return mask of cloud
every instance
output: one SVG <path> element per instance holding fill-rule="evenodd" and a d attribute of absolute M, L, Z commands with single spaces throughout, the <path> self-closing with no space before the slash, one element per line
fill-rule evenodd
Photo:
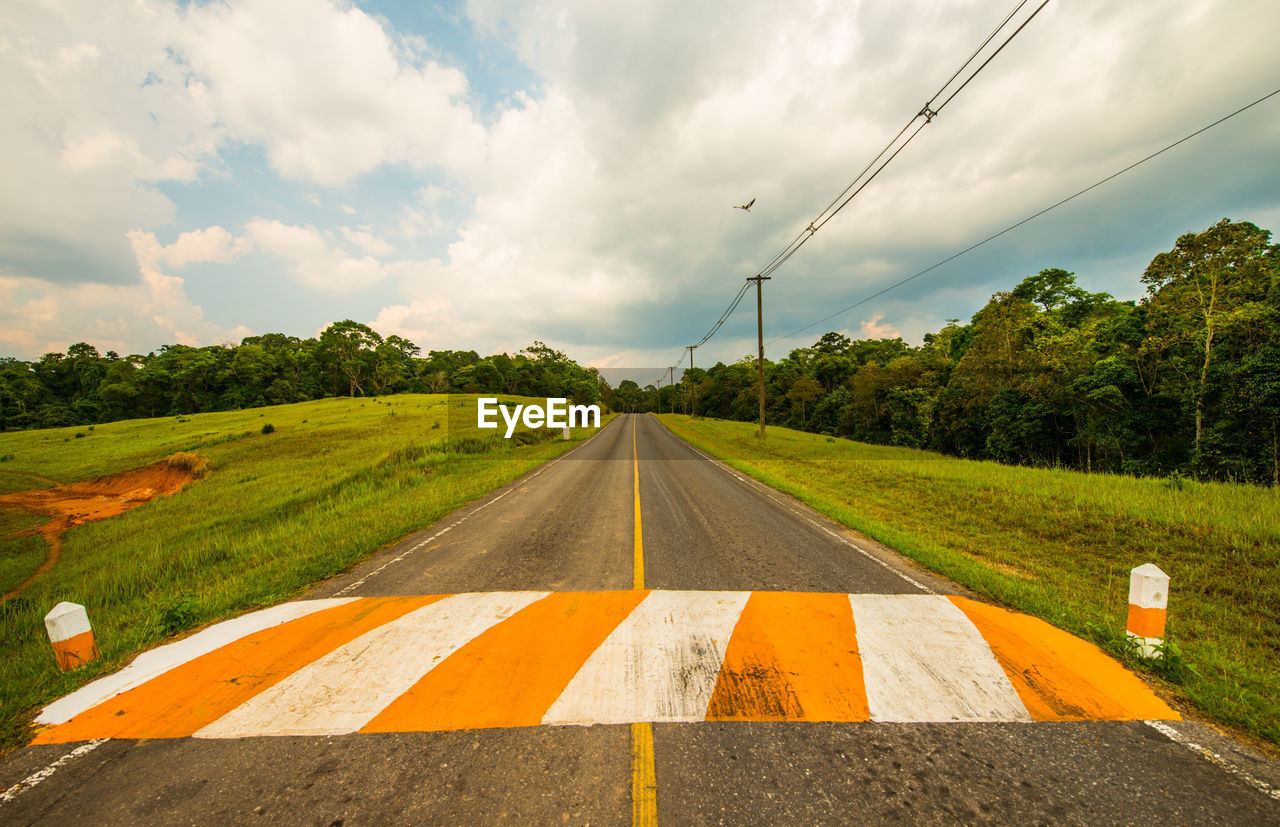
<path fill-rule="evenodd" d="M 262 146 L 273 169 L 281 175 L 323 186 L 341 186 L 384 164 L 465 175 L 483 161 L 485 133 L 468 106 L 468 82 L 459 70 L 425 59 L 398 44 L 378 22 L 353 5 L 322 0 L 265 0 L 191 5 L 143 0 L 113 9 L 96 3 L 61 0 L 9 8 L 0 24 L 0 77 L 5 78 L 6 128 L 0 131 L 0 155 L 6 159 L 6 180 L 0 194 L 0 274 L 62 282 L 127 283 L 136 276 L 128 232 L 168 226 L 176 217 L 175 205 L 158 186 L 166 182 L 188 184 L 233 173 L 222 156 L 227 147 Z"/>
<path fill-rule="evenodd" d="M 259 250 L 279 257 L 289 262 L 292 275 L 300 283 L 313 289 L 339 294 L 349 293 L 369 287 L 385 278 L 387 272 L 376 259 L 368 255 L 357 257 L 334 244 L 332 238 L 314 227 L 287 225 L 277 220 L 256 219 L 245 225 L 245 235 Z M 377 243 L 369 235 L 368 243 L 376 247 Z"/>
<path fill-rule="evenodd" d="M 158 266 L 168 250 L 183 251 L 183 246 L 161 247 L 150 234 L 139 234 L 130 239 L 136 253 L 136 278 L 128 284 L 88 284 L 68 286 L 32 278 L 0 277 L 0 342 L 9 350 L 34 358 L 45 352 L 63 352 L 73 343 L 84 341 L 95 345 L 101 351 L 114 350 L 122 354 L 151 351 L 162 345 L 175 343 L 197 346 L 213 343 L 234 343 L 253 332 L 243 325 L 222 327 L 206 321 L 203 309 L 188 299 L 183 279 L 163 273 Z"/>
<path fill-rule="evenodd" d="M 253 247 L 248 237 L 235 238 L 221 226 L 214 226 L 206 229 L 182 233 L 171 245 L 161 245 L 153 233 L 134 230 L 127 234 L 136 257 L 143 268 L 156 269 L 166 265 L 179 268 L 195 263 L 226 263 L 246 254 Z"/>
<path fill-rule="evenodd" d="M 921 2 L 909 5 L 815 3 L 797 14 L 778 16 L 775 4 L 745 2 L 731 16 L 673 1 L 608 6 L 581 0 L 514 5 L 491 0 L 470 0 L 466 10 L 476 27 L 509 44 L 545 81 L 539 94 L 517 99 L 491 128 L 489 176 L 475 184 L 475 212 L 463 227 L 468 269 L 517 268 L 525 286 L 557 276 L 568 284 L 596 272 L 615 299 L 575 318 L 545 317 L 540 334 L 591 349 L 644 349 L 656 339 L 678 346 L 707 330 L 741 283 L 784 247 L 921 105 L 1006 11 L 995 3 Z M 887 170 L 776 274 L 767 290 L 766 333 L 798 327 L 904 277 L 1132 162 L 1230 109 L 1223 90 L 1238 89 L 1241 104 L 1255 96 L 1244 79 L 1275 76 L 1280 60 L 1256 18 L 1276 18 L 1263 3 L 1192 2 L 1169 14 L 1168 9 L 1094 1 L 1047 8 L 921 135 Z M 1171 154 L 1164 179 L 1120 183 L 1093 198 L 1091 208 L 1041 221 L 989 248 L 1001 266 L 984 266 L 982 255 L 963 260 L 876 301 L 867 335 L 941 326 L 943 316 L 969 317 L 987 295 L 1040 268 L 1078 260 L 1083 279 L 1102 278 L 1119 248 L 1157 250 L 1188 227 L 1190 205 L 1213 197 L 1231 203 L 1258 186 L 1255 175 L 1280 132 L 1274 113 L 1257 128 L 1235 124 L 1223 132 L 1236 146 L 1194 186 Z M 707 349 L 734 359 L 732 336 L 751 321 L 740 313 Z M 979 298 L 959 311 L 937 297 L 959 291 Z M 516 303 L 541 306 L 534 290 L 510 284 Z M 753 196 L 759 199 L 749 215 L 728 208 Z M 497 271 L 471 279 L 504 281 Z"/>
<path fill-rule="evenodd" d="M 355 6 L 308 0 L 246 0 L 236 3 L 193 6 L 187 14 L 183 53 L 201 84 L 192 91 L 215 112 L 236 139 L 264 146 L 273 168 L 286 177 L 337 187 L 384 164 L 403 164 L 419 169 L 440 168 L 456 174 L 474 168 L 482 157 L 485 135 L 467 104 L 468 82 L 462 71 L 428 60 L 420 62 L 398 46 L 380 23 Z"/>
<path fill-rule="evenodd" d="M 784 246 L 918 108 L 1008 8 L 994 0 L 916 0 L 909 4 L 812 2 L 780 16 L 776 2 L 745 0 L 730 13 L 673 0 L 626 4 L 557 0 L 528 4 L 468 0 L 454 43 L 429 32 L 398 31 L 353 3 L 333 0 L 241 0 L 187 4 L 143 0 L 117 7 L 57 0 L 10 8 L 0 26 L 0 70 L 9 117 L 0 137 L 7 177 L 0 189 L 0 268 L 15 302 L 57 316 L 57 304 L 29 305 L 53 294 L 90 331 L 94 322 L 70 285 L 118 287 L 141 302 L 156 303 L 180 267 L 189 279 L 216 278 L 214 265 L 265 273 L 274 265 L 303 312 L 329 313 L 331 292 L 402 333 L 441 346 L 512 350 L 538 337 L 576 354 L 631 354 L 647 363 L 702 336 L 741 284 Z M 1177 8 L 1083 0 L 1049 6 L 879 178 L 778 271 L 766 288 L 766 336 L 795 329 L 907 276 L 1112 172 L 1266 91 L 1255 80 L 1280 74 L 1280 55 L 1269 39 L 1277 13 L 1266 0 L 1190 0 Z M 1135 265 L 1202 221 L 1276 214 L 1280 171 L 1272 161 L 1280 124 L 1272 102 L 999 241 L 811 332 L 860 326 L 915 336 L 952 315 L 967 319 L 990 293 L 1048 265 L 1075 269 L 1089 288 L 1121 292 Z M 754 315 L 745 304 L 698 357 L 731 360 L 752 349 Z M 493 53 L 536 73 L 536 85 L 495 95 Z M 232 327 L 244 297 L 229 295 L 209 311 Z M 183 335 L 220 331 L 183 322 Z M 730 209 L 755 196 L 751 214 Z M 481 112 L 479 99 L 503 101 Z"/>
<path fill-rule="evenodd" d="M 868 319 L 860 322 L 861 334 L 862 338 L 871 339 L 899 338 L 901 334 L 892 324 L 880 324 L 885 314 L 877 314 Z"/>
<path fill-rule="evenodd" d="M 126 235 L 127 230 L 165 225 L 174 218 L 174 205 L 152 185 L 156 180 L 192 181 L 201 167 L 211 162 L 221 133 L 214 116 L 187 92 L 184 67 L 164 58 L 165 48 L 179 28 L 176 10 L 167 4 L 133 3 L 111 9 L 96 3 L 19 4 L 8 8 L 0 25 L 0 68 L 6 104 L 6 127 L 0 131 L 0 154 L 5 160 L 5 183 L 0 188 L 0 274 L 62 282 L 127 283 L 136 277 L 136 268 Z"/>
<path fill-rule="evenodd" d="M 347 226 L 341 226 L 339 231 L 344 239 L 350 244 L 360 249 L 371 256 L 382 257 L 390 256 L 395 250 L 393 245 L 366 229 L 353 229 Z"/>

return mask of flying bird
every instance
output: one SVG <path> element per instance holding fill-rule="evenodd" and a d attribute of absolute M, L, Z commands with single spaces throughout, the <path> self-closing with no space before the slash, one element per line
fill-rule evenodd
<path fill-rule="evenodd" d="M 756 199 L 753 197 L 747 204 L 743 205 L 736 205 L 732 208 L 741 209 L 745 211 L 750 211 L 751 206 L 754 204 Z"/>

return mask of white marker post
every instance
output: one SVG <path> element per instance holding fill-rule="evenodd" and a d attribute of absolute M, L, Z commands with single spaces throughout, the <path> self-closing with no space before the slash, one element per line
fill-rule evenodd
<path fill-rule="evenodd" d="M 563 430 L 563 440 L 571 440 L 571 431 L 569 427 L 565 427 Z"/>
<path fill-rule="evenodd" d="M 85 608 L 81 605 L 68 602 L 61 602 L 54 607 L 44 620 L 59 668 L 65 672 L 95 660 L 99 656 Z"/>
<path fill-rule="evenodd" d="M 1132 569 L 1126 635 L 1136 643 L 1141 656 L 1147 658 L 1158 656 L 1157 648 L 1164 644 L 1169 576 L 1153 564 L 1149 563 Z"/>

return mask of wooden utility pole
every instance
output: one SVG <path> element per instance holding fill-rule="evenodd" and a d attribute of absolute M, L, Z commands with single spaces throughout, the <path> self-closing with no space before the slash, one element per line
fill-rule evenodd
<path fill-rule="evenodd" d="M 657 407 L 657 413 L 661 415 L 661 382 L 660 377 L 657 381 L 657 397 L 656 401 Z"/>
<path fill-rule="evenodd" d="M 697 346 L 687 346 L 689 351 L 690 365 L 690 373 L 689 377 L 690 381 L 691 417 L 696 419 L 696 383 L 692 373 L 694 365 L 694 351 Z"/>
<path fill-rule="evenodd" d="M 762 282 L 771 278 L 761 275 L 746 279 L 756 283 L 757 290 L 758 344 L 758 371 L 759 393 L 759 436 L 763 439 L 765 435 L 765 391 L 763 366 L 764 354 L 762 310 Z"/>

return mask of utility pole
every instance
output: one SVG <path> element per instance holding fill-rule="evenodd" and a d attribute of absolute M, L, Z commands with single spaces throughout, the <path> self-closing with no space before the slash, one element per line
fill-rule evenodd
<path fill-rule="evenodd" d="M 756 283 L 757 291 L 758 341 L 758 370 L 759 392 L 759 435 L 762 440 L 765 436 L 765 393 L 763 363 L 764 353 L 762 311 L 762 282 L 771 278 L 761 275 L 746 279 Z"/>
<path fill-rule="evenodd" d="M 661 381 L 660 377 L 657 381 L 657 397 L 656 401 L 657 407 L 657 413 L 661 415 Z"/>
<path fill-rule="evenodd" d="M 696 383 L 692 373 L 694 365 L 694 351 L 697 346 L 687 346 L 689 351 L 690 365 L 690 387 L 691 409 L 691 418 L 696 418 Z"/>

